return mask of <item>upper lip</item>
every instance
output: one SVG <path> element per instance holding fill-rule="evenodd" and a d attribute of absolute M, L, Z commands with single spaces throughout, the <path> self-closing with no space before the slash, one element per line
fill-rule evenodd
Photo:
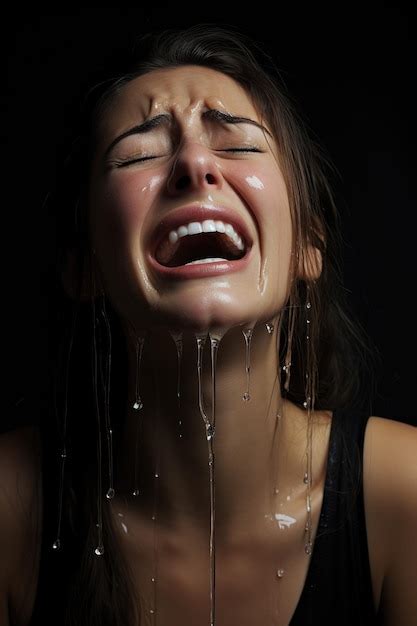
<path fill-rule="evenodd" d="M 231 224 L 244 241 L 245 249 L 248 250 L 252 244 L 252 238 L 250 234 L 249 229 L 244 220 L 235 210 L 224 206 L 200 205 L 190 205 L 173 210 L 161 219 L 151 234 L 151 251 L 155 255 L 156 250 L 164 238 L 168 236 L 171 231 L 176 229 L 180 226 L 194 221 L 201 222 L 209 219 L 222 221 L 225 223 Z"/>

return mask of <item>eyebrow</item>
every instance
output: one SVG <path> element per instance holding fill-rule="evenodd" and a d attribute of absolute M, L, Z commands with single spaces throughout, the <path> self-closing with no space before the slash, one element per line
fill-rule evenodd
<path fill-rule="evenodd" d="M 115 138 L 106 149 L 104 156 L 106 157 L 117 144 L 125 138 L 131 135 L 148 133 L 158 127 L 170 124 L 173 118 L 169 113 L 163 113 L 146 120 L 140 124 L 133 127 L 127 130 Z M 273 138 L 271 132 L 262 124 L 250 118 L 240 116 L 236 116 L 226 112 L 215 109 L 210 109 L 202 113 L 202 118 L 206 120 L 229 124 L 238 124 L 245 123 L 250 124 L 260 129 Z"/>

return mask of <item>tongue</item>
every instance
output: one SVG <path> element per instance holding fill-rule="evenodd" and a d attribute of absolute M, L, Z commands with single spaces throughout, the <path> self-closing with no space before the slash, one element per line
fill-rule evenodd
<path fill-rule="evenodd" d="M 239 250 L 227 235 L 215 232 L 213 233 L 202 233 L 194 235 L 187 235 L 179 239 L 175 244 L 171 244 L 168 239 L 165 239 L 156 251 L 156 260 L 162 265 L 171 267 L 183 265 L 196 261 L 202 261 L 205 259 L 219 259 L 234 260 L 243 257 L 243 251 Z"/>

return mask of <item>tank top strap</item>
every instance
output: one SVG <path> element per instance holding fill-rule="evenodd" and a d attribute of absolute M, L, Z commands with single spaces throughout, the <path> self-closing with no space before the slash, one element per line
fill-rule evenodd
<path fill-rule="evenodd" d="M 366 528 L 363 488 L 363 454 L 364 436 L 368 419 L 366 414 L 339 409 L 333 412 L 330 436 L 322 507 L 309 568 L 304 587 L 290 626 L 313 626 L 319 623 L 333 623 L 339 626 L 371 626 L 377 623 L 373 597 Z"/>

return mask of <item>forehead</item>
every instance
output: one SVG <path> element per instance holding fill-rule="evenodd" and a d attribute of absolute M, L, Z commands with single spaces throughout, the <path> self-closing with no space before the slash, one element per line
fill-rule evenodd
<path fill-rule="evenodd" d="M 162 112 L 170 112 L 175 115 L 191 118 L 205 110 L 213 108 L 259 120 L 259 116 L 251 99 L 243 87 L 229 76 L 210 68 L 190 65 L 173 68 L 155 70 L 134 79 L 122 87 L 101 116 L 101 127 L 104 132 L 117 130 L 119 126 L 133 121 L 137 123 L 147 118 Z"/>

